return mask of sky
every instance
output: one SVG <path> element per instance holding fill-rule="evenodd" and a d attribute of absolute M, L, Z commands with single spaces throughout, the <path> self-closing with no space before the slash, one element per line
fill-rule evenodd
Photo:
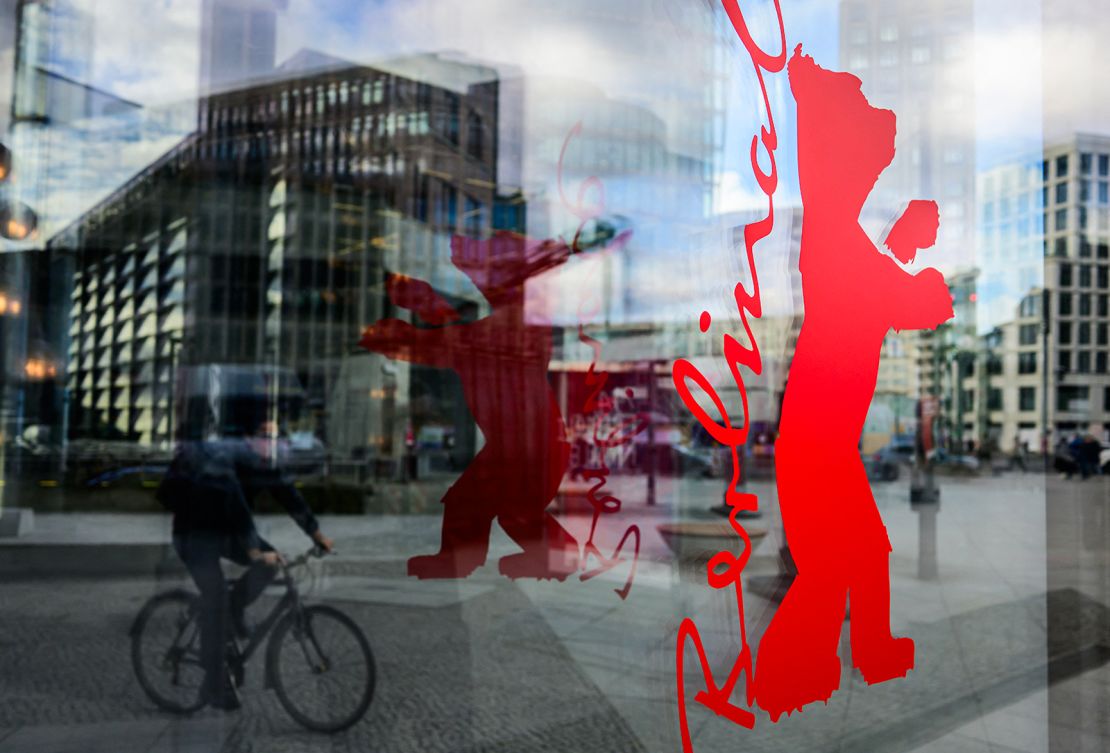
<path fill-rule="evenodd" d="M 640 107 L 662 122 L 664 147 L 671 155 L 709 163 L 713 190 L 708 214 L 689 194 L 664 206 L 646 204 L 644 196 L 676 177 L 666 170 L 635 181 L 620 175 L 600 175 L 608 184 L 609 211 L 629 217 L 637 228 L 623 282 L 634 289 L 626 304 L 647 306 L 657 315 L 685 316 L 691 301 L 711 295 L 727 306 L 727 285 L 718 278 L 734 250 L 719 239 L 735 224 L 753 219 L 766 205 L 748 164 L 749 142 L 766 118 L 750 61 L 715 1 L 653 2 L 646 0 L 466 0 L 290 0 L 279 18 L 278 62 L 307 47 L 362 64 L 423 52 L 451 52 L 537 83 L 524 109 L 526 189 L 537 196 L 537 227 L 555 233 L 573 219 L 549 201 L 549 218 L 538 217 L 544 195 L 555 195 L 556 153 L 563 137 L 583 114 L 542 94 L 577 86 L 583 93 L 581 108 Z M 1110 19 L 1096 0 L 974 0 L 974 59 L 965 75 L 975 80 L 976 166 L 981 170 L 1006 162 L 1037 159 L 1044 138 L 1051 140 L 1076 129 L 1110 131 L 1110 99 L 1099 97 Z M 188 123 L 180 108 L 196 98 L 200 43 L 200 0 L 57 0 L 71 4 L 84 19 L 85 31 L 65 70 L 98 87 L 144 105 L 146 113 L 175 112 L 174 123 Z M 839 69 L 839 3 L 834 0 L 792 0 L 782 3 L 788 50 L 798 44 L 824 68 Z M 766 78 L 779 138 L 777 207 L 781 210 L 798 204 L 793 107 L 785 71 Z M 712 53 L 714 37 L 724 40 L 717 96 L 722 110 L 716 153 L 699 152 L 699 132 L 706 125 L 693 107 L 708 90 L 705 56 Z M 136 171 L 149 156 L 185 133 L 163 128 L 140 128 L 158 138 L 149 148 L 116 149 L 110 144 L 92 159 L 120 158 L 114 169 L 93 171 L 111 181 Z M 741 4 L 753 34 L 766 50 L 777 46 L 772 0 L 744 0 Z M 772 275 L 785 274 L 788 236 L 767 241 L 766 262 Z M 666 263 L 679 253 L 700 259 L 699 272 L 674 281 Z M 57 206 L 81 207 L 80 190 L 70 186 Z M 86 205 L 108 190 L 101 180 L 85 197 Z M 582 171 L 564 176 L 572 185 L 590 176 Z"/>

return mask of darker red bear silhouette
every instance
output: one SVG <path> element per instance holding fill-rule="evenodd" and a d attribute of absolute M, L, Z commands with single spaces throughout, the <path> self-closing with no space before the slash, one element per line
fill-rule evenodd
<path fill-rule="evenodd" d="M 487 240 L 452 238 L 452 263 L 469 276 L 491 305 L 491 314 L 477 321 L 435 328 L 419 328 L 397 319 L 384 319 L 366 329 L 359 345 L 393 358 L 454 370 L 459 375 L 467 402 L 486 443 L 445 496 L 441 548 L 437 554 L 411 558 L 408 573 L 423 578 L 464 578 L 486 561 L 491 525 L 495 519 L 523 551 L 500 559 L 500 571 L 508 577 L 564 577 L 578 569 L 579 543 L 545 510 L 555 495 L 569 461 L 570 449 L 560 411 L 546 375 L 552 351 L 550 327 L 525 322 L 524 284 L 530 276 L 566 261 L 571 249 L 556 241 L 535 242 L 504 231 Z M 413 310 L 426 324 L 442 324 L 458 320 L 458 313 L 425 282 L 394 276 L 387 287 L 393 304 Z"/>
<path fill-rule="evenodd" d="M 881 345 L 888 330 L 933 329 L 953 316 L 951 296 L 942 275 L 933 268 L 912 275 L 877 249 L 859 225 L 860 211 L 877 178 L 894 157 L 895 114 L 869 106 L 857 77 L 820 68 L 797 47 L 787 69 L 797 106 L 798 162 L 803 214 L 800 261 L 805 316 L 789 375 L 776 450 L 777 482 L 785 535 L 798 573 L 759 645 L 755 682 L 755 700 L 773 718 L 830 696 L 839 686 L 841 666 L 837 648 L 848 599 L 851 604 L 850 630 L 852 661 L 869 684 L 905 675 L 914 665 L 914 644 L 909 638 L 893 638 L 890 629 L 889 539 L 874 500 L 857 446 L 876 384 Z M 934 242 L 939 219 L 934 202 L 915 202 L 895 225 L 886 242 L 898 258 L 907 261 Z"/>

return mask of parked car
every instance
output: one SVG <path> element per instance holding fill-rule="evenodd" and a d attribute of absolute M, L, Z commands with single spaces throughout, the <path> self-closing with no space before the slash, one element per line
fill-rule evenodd
<path fill-rule="evenodd" d="M 936 468 L 959 473 L 977 473 L 981 464 L 979 459 L 972 455 L 951 453 L 942 448 L 937 448 L 930 457 L 931 461 Z"/>
<path fill-rule="evenodd" d="M 873 480 L 894 481 L 898 479 L 902 466 L 910 466 L 914 460 L 915 448 L 913 436 L 896 436 L 888 444 L 864 459 L 865 465 L 869 478 Z"/>

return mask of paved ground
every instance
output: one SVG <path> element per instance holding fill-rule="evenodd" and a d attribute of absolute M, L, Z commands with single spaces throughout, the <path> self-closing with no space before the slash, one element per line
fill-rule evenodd
<path fill-rule="evenodd" d="M 696 571 L 673 562 L 657 524 L 698 514 L 720 496 L 716 482 L 662 480 L 658 497 L 669 505 L 645 509 L 640 479 L 618 479 L 615 486 L 627 507 L 604 524 L 604 550 L 634 521 L 644 534 L 644 555 L 627 601 L 613 594 L 626 574 L 585 582 L 510 582 L 496 574 L 496 557 L 514 551 L 511 543 L 498 533 L 488 565 L 465 582 L 427 583 L 404 578 L 405 557 L 436 549 L 438 517 L 409 515 L 324 520 L 344 553 L 314 580 L 313 595 L 348 610 L 372 640 L 379 666 L 379 689 L 366 720 L 347 733 L 331 738 L 302 732 L 260 685 L 258 667 L 251 667 L 244 710 L 236 714 L 207 712 L 180 722 L 157 712 L 134 685 L 128 658 L 127 627 L 143 601 L 171 581 L 154 575 L 7 579 L 0 588 L 4 610 L 0 639 L 0 751 L 19 753 L 130 751 L 576 751 L 677 751 L 673 636 L 683 616 L 696 618 L 716 668 L 727 667 L 735 651 L 736 619 L 728 595 L 710 591 Z M 918 641 L 918 667 L 907 679 L 869 688 L 848 672 L 832 701 L 773 725 L 763 716 L 749 732 L 690 706 L 697 750 L 811 751 L 1110 751 L 1110 672 L 1107 667 L 1106 603 L 1110 603 L 1110 489 L 1105 478 L 1082 483 L 1008 474 L 996 478 L 945 480 L 936 526 L 936 578 L 922 578 L 919 549 L 928 518 L 910 509 L 904 482 L 875 487 L 894 544 L 892 613 L 895 630 Z M 120 538 L 165 541 L 166 522 L 155 518 L 42 518 L 33 537 L 43 545 L 75 537 L 107 545 Z M 769 530 L 748 570 L 751 583 L 777 572 L 778 527 L 771 485 L 754 485 L 769 513 L 753 526 Z M 754 640 L 774 607 L 754 589 L 746 598 Z M 293 551 L 303 539 L 282 520 L 265 520 L 274 542 Z M 570 515 L 566 524 L 584 538 L 588 519 Z M 394 493 L 428 495 L 427 488 Z"/>

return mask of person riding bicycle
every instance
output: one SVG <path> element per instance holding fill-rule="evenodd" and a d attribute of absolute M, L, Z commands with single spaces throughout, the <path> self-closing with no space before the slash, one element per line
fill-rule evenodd
<path fill-rule="evenodd" d="M 239 708 L 238 694 L 227 673 L 225 654 L 229 636 L 228 621 L 242 638 L 248 634 L 244 616 L 245 609 L 270 583 L 283 559 L 259 534 L 253 522 L 253 501 L 264 490 L 281 503 L 300 528 L 321 548 L 331 552 L 333 542 L 320 531 L 318 522 L 297 488 L 283 471 L 274 452 L 264 413 L 247 409 L 247 418 L 214 439 L 187 439 L 180 442 L 157 496 L 173 514 L 173 544 L 201 593 L 201 659 L 205 672 L 202 699 L 213 707 L 231 710 Z M 219 560 L 228 559 L 249 569 L 228 589 Z"/>

